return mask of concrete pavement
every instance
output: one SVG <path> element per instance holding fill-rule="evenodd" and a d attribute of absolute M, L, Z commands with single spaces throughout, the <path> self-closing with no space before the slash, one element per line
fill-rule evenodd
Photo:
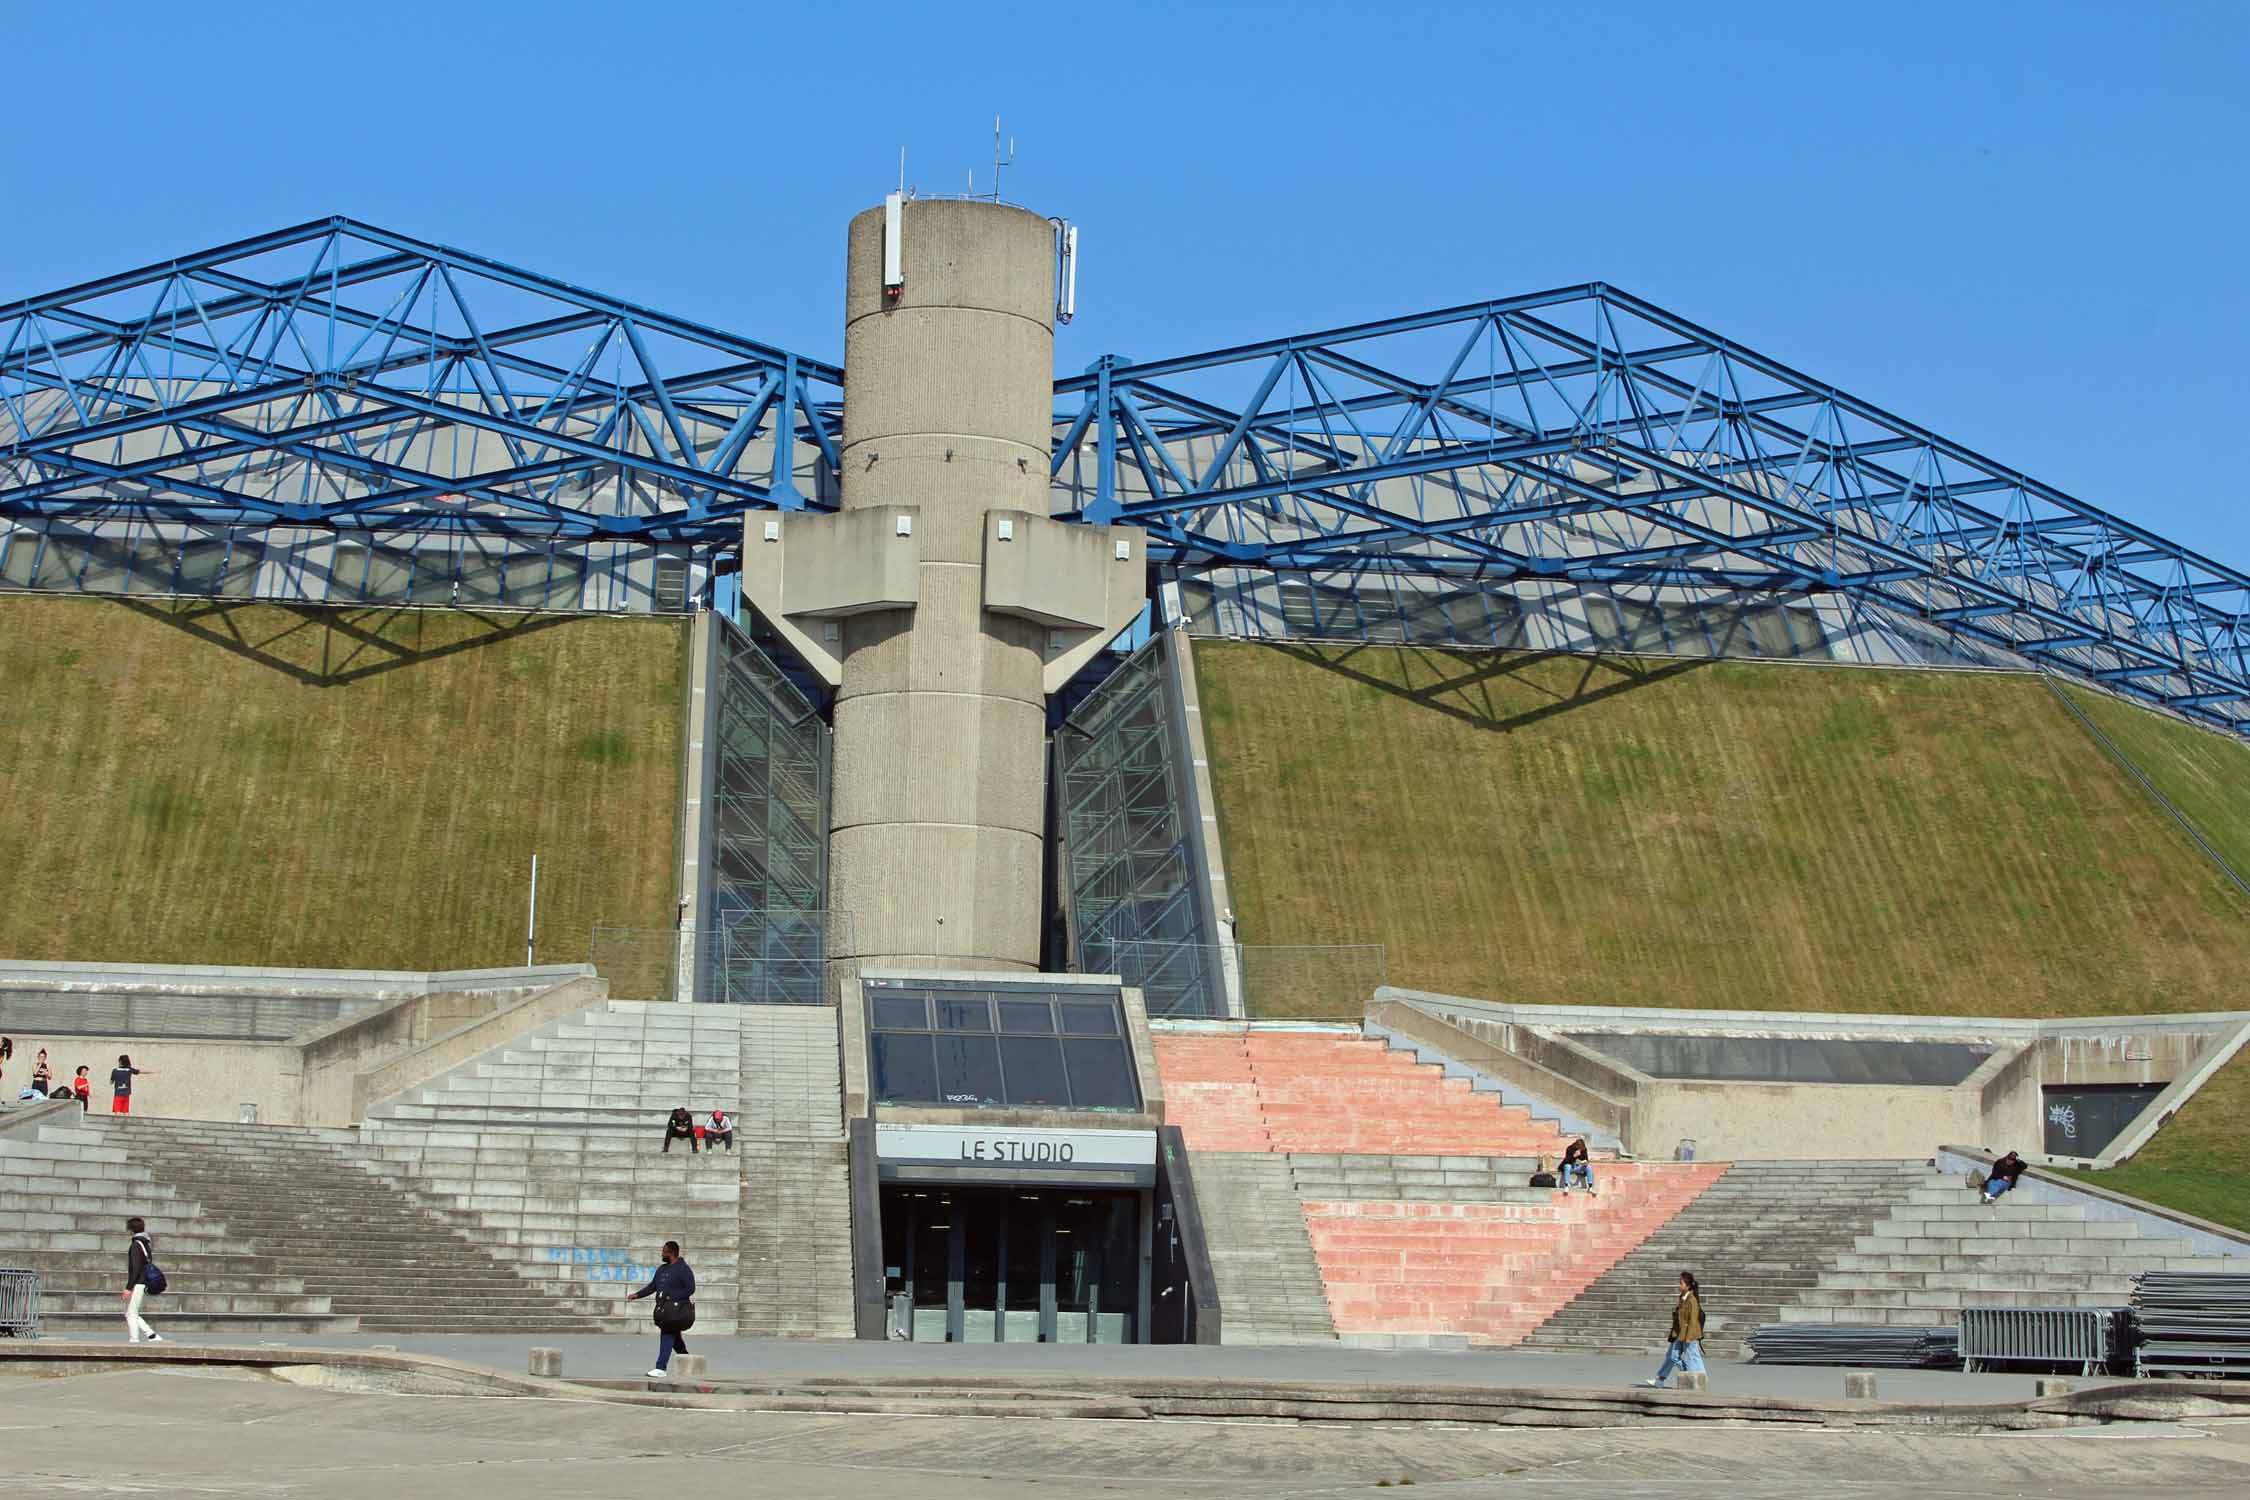
<path fill-rule="evenodd" d="M 1330 1381 L 1375 1387 L 1417 1385 L 1617 1390 L 1653 1375 L 1657 1360 L 1513 1350 L 1368 1350 L 1335 1345 L 1250 1347 L 1237 1346 L 959 1345 L 702 1337 L 689 1334 L 692 1351 L 706 1355 L 711 1378 L 798 1380 L 806 1378 L 958 1375 L 1036 1381 L 1124 1372 L 1147 1377 L 1201 1377 L 1255 1381 Z M 534 1344 L 563 1350 L 565 1378 L 625 1380 L 653 1364 L 656 1340 L 639 1303 L 619 1322 L 632 1332 L 601 1336 L 363 1335 L 293 1338 L 293 1346 L 366 1350 L 380 1344 L 520 1373 Z M 2027 1400 L 2035 1394 L 2031 1375 L 1885 1370 L 1877 1373 L 1885 1400 L 1983 1404 Z M 1842 1396 L 1844 1370 L 1837 1368 L 1714 1363 L 1709 1372 L 1712 1392 L 1825 1400 Z"/>
<path fill-rule="evenodd" d="M 1739 1497 L 2043 1495 L 2145 1500 L 2250 1493 L 2250 1426 L 2209 1422 L 1973 1438 L 1920 1432 L 1702 1428 L 1563 1432 L 1430 1427 L 1379 1429 L 1193 1421 L 1135 1422 L 818 1415 L 600 1407 L 570 1401 L 374 1395 L 307 1388 L 246 1374 L 132 1371 L 45 1379 L 0 1376 L 0 1496 L 135 1494 L 363 1500 L 471 1492 L 480 1500 L 574 1500 L 621 1495 L 752 1494 L 834 1500 L 893 1491 L 926 1500 L 1052 1495 L 1063 1485 L 1084 1492 L 1244 1497 L 1356 1494 L 1411 1481 L 1423 1492 L 1467 1499 L 1514 1494 L 1650 1497 L 1722 1489 Z"/>

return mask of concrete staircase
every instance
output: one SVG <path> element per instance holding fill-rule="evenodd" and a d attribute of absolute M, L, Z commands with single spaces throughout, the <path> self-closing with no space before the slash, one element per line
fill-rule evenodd
<path fill-rule="evenodd" d="M 1929 1175 L 1921 1162 L 1734 1162 L 1725 1175 L 1530 1334 L 1525 1347 L 1575 1352 L 1645 1353 L 1663 1346 L 1681 1269 L 1694 1271 L 1703 1285 L 1706 1357 L 1738 1357 L 1741 1339 L 1761 1323 L 1778 1321 L 1782 1307 L 1817 1285 L 1822 1271 Z"/>
<path fill-rule="evenodd" d="M 1156 1038 L 1170 1121 L 1180 1125 L 1194 1162 L 1230 1342 L 1288 1342 L 1338 1336 L 1360 1343 L 1515 1342 L 1708 1187 L 1724 1168 L 1705 1164 L 1622 1164 L 1596 1151 L 1599 1197 L 1527 1186 L 1537 1158 L 1558 1159 L 1565 1141 L 1554 1120 L 1475 1088 L 1465 1075 L 1346 1030 L 1169 1031 Z"/>
<path fill-rule="evenodd" d="M 1225 1344 L 1271 1345 L 1336 1342 L 1337 1332 L 1287 1156 L 1262 1152 L 1195 1152 L 1191 1161 L 1222 1313 L 1221 1338 Z"/>
<path fill-rule="evenodd" d="M 2196 1256 L 2187 1238 L 2152 1234 L 2136 1221 L 2092 1219 L 2084 1206 L 2025 1201 L 2011 1194 L 1988 1208 L 1962 1178 L 1925 1169 L 1904 1195 L 1822 1273 L 1815 1284 L 1781 1308 L 1779 1321 L 1923 1325 L 1954 1325 L 1963 1306 L 2123 1306 L 2129 1301 L 2131 1276 L 2150 1269 L 2207 1270 L 2221 1261 Z"/>
<path fill-rule="evenodd" d="M 851 1338 L 853 1327 L 849 1166 L 843 1130 L 836 1013 L 826 1007 L 741 1006 L 741 1076 L 747 1086 L 737 1121 L 737 1141 L 741 1156 L 738 1331 L 750 1336 Z"/>
<path fill-rule="evenodd" d="M 266 1245 L 250 1241 L 201 1204 L 130 1157 L 117 1132 L 90 1123 L 39 1126 L 29 1135 L 0 1136 L 0 1263 L 36 1271 L 41 1277 L 43 1330 L 53 1336 L 123 1335 L 121 1300 L 128 1245 L 126 1219 L 145 1217 L 173 1290 L 147 1301 L 143 1315 L 162 1333 L 205 1333 L 230 1338 L 354 1332 L 359 1321 L 307 1287 L 302 1271 Z"/>
<path fill-rule="evenodd" d="M 1169 1122 L 1179 1124 L 1191 1151 L 1270 1151 L 1363 1155 L 1558 1156 L 1564 1140 L 1552 1119 L 1535 1119 L 1530 1109 L 1472 1089 L 1471 1082 L 1373 1039 L 1340 1031 L 1231 1030 L 1217 1033 L 1165 1032 L 1155 1038 Z"/>
<path fill-rule="evenodd" d="M 607 1002 L 455 1069 L 408 1095 L 372 1108 L 361 1130 L 370 1165 L 474 1221 L 480 1234 L 521 1265 L 545 1265 L 614 1296 L 648 1279 L 663 1240 L 678 1240 L 698 1277 L 698 1327 L 715 1335 L 736 1331 L 743 1195 L 741 1163 L 759 1147 L 738 1128 L 736 1153 L 692 1155 L 683 1143 L 662 1152 L 664 1118 L 677 1103 L 689 1106 L 700 1122 L 714 1104 L 742 1117 L 742 1006 Z"/>
<path fill-rule="evenodd" d="M 614 1294 L 597 1297 L 559 1277 L 565 1267 L 504 1259 L 472 1216 L 442 1206 L 403 1183 L 370 1175 L 353 1131 L 134 1118 L 105 1125 L 133 1161 L 225 1223 L 230 1236 L 276 1262 L 279 1271 L 338 1315 L 354 1317 L 360 1332 L 496 1332 L 577 1333 L 609 1331 L 617 1325 Z M 193 1294 L 194 1278 L 167 1266 L 175 1287 Z"/>

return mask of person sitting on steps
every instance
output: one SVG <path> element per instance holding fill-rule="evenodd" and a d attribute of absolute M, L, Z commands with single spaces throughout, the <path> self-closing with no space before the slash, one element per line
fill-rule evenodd
<path fill-rule="evenodd" d="M 1576 1180 L 1592 1196 L 1596 1191 L 1590 1168 L 1590 1156 L 1584 1139 L 1573 1139 L 1562 1157 L 1561 1183 L 1564 1190 L 1568 1191 Z"/>
<path fill-rule="evenodd" d="M 692 1154 L 699 1151 L 692 1114 L 684 1107 L 677 1107 L 672 1111 L 668 1120 L 662 1149 L 667 1155 L 674 1140 L 687 1140 Z"/>
<path fill-rule="evenodd" d="M 1982 1189 L 1982 1201 L 1988 1206 L 1996 1202 L 2001 1195 L 2011 1190 L 2027 1166 L 2017 1153 L 2011 1150 L 1993 1163 Z"/>
<path fill-rule="evenodd" d="M 723 1108 L 714 1107 L 710 1114 L 704 1137 L 705 1141 L 715 1146 L 724 1144 L 731 1155 L 732 1149 L 733 1128 L 731 1118 Z"/>

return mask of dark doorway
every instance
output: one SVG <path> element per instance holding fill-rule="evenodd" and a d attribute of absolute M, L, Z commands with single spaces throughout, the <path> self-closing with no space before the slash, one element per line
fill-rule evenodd
<path fill-rule="evenodd" d="M 2045 1086 L 2042 1090 L 2045 1153 L 2052 1155 L 2092 1157 L 2098 1155 L 2170 1084 L 2160 1083 Z"/>
<path fill-rule="evenodd" d="M 1139 1197 L 1137 1192 L 888 1184 L 880 1194 L 887 1296 L 894 1308 L 893 1323 L 915 1341 L 1117 1343 L 1140 1342 Z"/>

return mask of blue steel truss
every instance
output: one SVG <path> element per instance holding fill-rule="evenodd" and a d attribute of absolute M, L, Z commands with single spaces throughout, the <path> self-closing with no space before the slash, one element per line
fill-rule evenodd
<path fill-rule="evenodd" d="M 1253 568 L 1323 570 L 1366 562 L 1500 585 L 1547 581 L 1713 595 L 1746 590 L 1846 594 L 2242 733 L 2250 724 L 2250 577 L 1613 288 L 1592 284 L 1165 360 L 1105 359 L 1058 385 L 1057 510 L 1078 518 L 1148 527 L 1152 557 Z"/>
<path fill-rule="evenodd" d="M 1596 283 L 1159 361 L 1107 357 L 1056 386 L 1055 513 L 1147 528 L 1156 562 L 1329 573 L 1369 565 L 1503 590 L 1549 583 L 1705 597 L 1743 592 L 1841 594 L 2239 732 L 2250 732 L 2250 577 L 1633 297 Z M 0 524 L 159 522 L 352 533 L 460 533 L 732 549 L 745 510 L 834 507 L 843 371 L 824 363 L 463 252 L 334 217 L 0 307 Z"/>
<path fill-rule="evenodd" d="M 738 541 L 739 513 L 753 507 L 801 508 L 832 492 L 842 382 L 839 368 L 489 260 L 335 217 L 0 306 L 0 518 L 94 522 L 125 519 L 388 532 L 447 530 L 530 537 L 697 543 Z"/>

